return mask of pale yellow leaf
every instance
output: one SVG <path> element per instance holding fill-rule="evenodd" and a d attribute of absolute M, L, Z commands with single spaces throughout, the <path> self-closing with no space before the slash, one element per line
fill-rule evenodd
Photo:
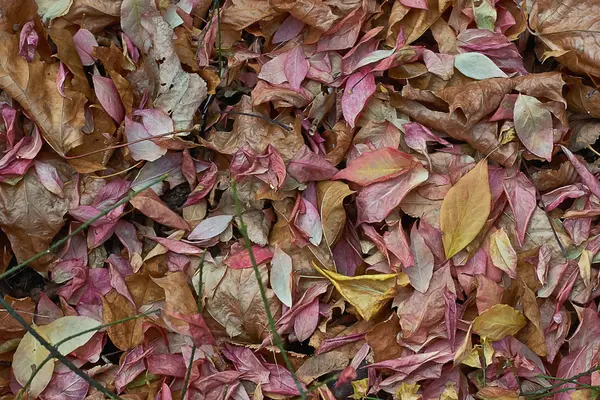
<path fill-rule="evenodd" d="M 583 250 L 579 259 L 578 264 L 579 270 L 582 278 L 586 287 L 590 286 L 591 280 L 591 254 L 589 250 Z"/>
<path fill-rule="evenodd" d="M 365 320 L 369 320 L 373 316 L 385 305 L 387 301 L 394 297 L 397 291 L 397 286 L 405 286 L 409 284 L 408 276 L 402 273 L 392 274 L 366 275 L 351 277 L 335 273 L 335 272 L 319 268 L 316 264 L 313 263 L 314 268 L 323 275 L 329 279 L 343 297 L 356 308 L 359 313 Z"/>
<path fill-rule="evenodd" d="M 447 193 L 442 203 L 440 218 L 440 227 L 443 234 L 442 239 L 447 259 L 453 256 L 468 245 L 477 235 L 483 227 L 490 213 L 491 193 L 488 178 L 488 166 L 486 160 L 482 160 L 469 172 L 460 179 Z"/>
<path fill-rule="evenodd" d="M 473 322 L 473 332 L 483 337 L 486 337 L 494 341 L 500 340 L 506 336 L 510 336 L 514 335 L 527 324 L 527 320 L 520 312 L 509 306 L 504 304 L 497 304 L 480 314 Z"/>
<path fill-rule="evenodd" d="M 344 228 L 346 220 L 346 214 L 343 205 L 344 198 L 353 193 L 354 193 L 345 183 L 337 181 L 325 181 L 317 183 L 317 191 L 319 210 L 323 227 L 323 235 L 328 245 L 332 247 L 339 238 Z"/>
<path fill-rule="evenodd" d="M 490 243 L 489 247 L 492 264 L 503 271 L 507 273 L 510 278 L 515 279 L 517 278 L 517 254 L 512 246 L 509 238 L 505 231 L 501 228 L 490 235 Z"/>
<path fill-rule="evenodd" d="M 64 339 L 90 329 L 95 328 L 101 325 L 97 320 L 82 316 L 67 316 L 58 319 L 47 325 L 38 327 L 33 325 L 37 332 L 53 346 L 59 345 L 58 350 L 61 355 L 65 356 L 87 343 L 96 332 L 95 330 L 81 334 L 62 343 Z M 21 341 L 13 357 L 13 369 L 16 379 L 21 385 L 25 385 L 33 372 L 50 354 L 31 334 L 27 333 Z M 36 375 L 31 384 L 30 393 L 31 398 L 37 397 L 45 388 L 51 379 L 54 368 L 54 363 L 52 359 L 44 365 Z"/>

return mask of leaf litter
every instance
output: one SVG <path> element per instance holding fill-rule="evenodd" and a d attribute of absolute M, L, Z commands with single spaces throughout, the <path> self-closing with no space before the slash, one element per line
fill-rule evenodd
<path fill-rule="evenodd" d="M 0 399 L 280 399 L 284 398 L 363 399 L 594 399 L 599 395 L 600 325 L 598 298 L 600 294 L 600 150 L 598 138 L 600 58 L 595 17 L 600 11 L 599 0 L 554 2 L 509 0 L 281 1 L 24 0 L 0 2 L 0 302 Z"/>

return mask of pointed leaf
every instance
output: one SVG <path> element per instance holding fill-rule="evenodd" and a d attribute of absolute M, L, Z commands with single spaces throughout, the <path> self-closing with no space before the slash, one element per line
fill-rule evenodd
<path fill-rule="evenodd" d="M 477 235 L 484 225 L 490 213 L 491 204 L 491 195 L 488 177 L 488 167 L 487 160 L 482 160 L 470 171 L 459 180 L 447 193 L 442 203 L 440 218 L 440 227 L 443 234 L 442 238 L 446 255 L 449 259 L 469 244 Z"/>
<path fill-rule="evenodd" d="M 520 312 L 509 306 L 504 304 L 497 304 L 480 314 L 473 322 L 473 333 L 486 337 L 494 341 L 500 340 L 507 336 L 515 335 L 518 331 L 527 325 L 527 320 Z"/>
<path fill-rule="evenodd" d="M 502 228 L 495 231 L 490 237 L 490 257 L 494 266 L 495 266 L 508 274 L 510 278 L 517 279 L 517 254 L 512 246 L 509 238 L 505 231 Z"/>
<path fill-rule="evenodd" d="M 508 77 L 505 73 L 497 67 L 495 63 L 483 54 L 475 52 L 465 53 L 456 55 L 454 61 L 454 66 L 465 76 L 478 80 L 493 78 Z"/>
<path fill-rule="evenodd" d="M 385 147 L 371 152 L 364 153 L 359 157 L 353 160 L 346 168 L 335 175 L 333 179 L 345 179 L 359 184 L 363 186 L 369 185 L 373 183 L 380 182 L 393 178 L 405 172 L 410 168 L 414 167 L 418 162 L 414 157 L 399 150 L 389 147 Z"/>
<path fill-rule="evenodd" d="M 529 151 L 538 156 L 550 161 L 552 157 L 553 141 L 552 116 L 549 110 L 543 107 L 541 102 L 534 97 L 520 94 L 515 102 L 514 113 L 514 121 L 516 133 L 523 144 Z"/>

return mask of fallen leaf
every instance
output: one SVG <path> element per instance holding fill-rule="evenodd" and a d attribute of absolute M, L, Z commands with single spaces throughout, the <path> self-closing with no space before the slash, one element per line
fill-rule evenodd
<path fill-rule="evenodd" d="M 398 286 L 406 286 L 409 282 L 407 276 L 401 273 L 395 274 L 367 275 L 353 277 L 349 277 L 330 271 L 319 268 L 315 263 L 313 266 L 317 271 L 330 280 L 343 297 L 351 304 L 355 307 L 359 314 L 367 321 L 377 314 L 381 309 L 391 298 L 395 296 Z"/>
<path fill-rule="evenodd" d="M 534 97 L 520 94 L 515 103 L 514 114 L 515 129 L 519 138 L 525 147 L 534 154 L 547 160 L 550 161 L 552 157 L 553 143 L 552 117 L 550 111 L 542 107 L 542 103 Z"/>
<path fill-rule="evenodd" d="M 13 370 L 17 381 L 22 385 L 26 384 L 34 370 L 49 356 L 50 352 L 37 341 L 30 333 L 26 333 L 24 337 L 19 344 L 13 359 Z M 99 322 L 92 318 L 80 316 L 67 316 L 58 319 L 51 323 L 43 326 L 34 327 L 38 333 L 52 345 L 56 345 L 68 337 L 92 328 L 100 326 Z M 51 361 L 47 363 L 38 371 L 29 388 L 29 395 L 36 397 L 45 389 L 51 379 L 55 364 Z M 59 345 L 57 350 L 61 355 L 65 356 L 85 344 L 94 335 L 95 331 L 91 331 L 77 336 Z"/>
<path fill-rule="evenodd" d="M 292 261 L 291 257 L 278 247 L 274 253 L 271 263 L 270 284 L 275 294 L 283 304 L 284 304 L 288 307 L 292 307 Z"/>
<path fill-rule="evenodd" d="M 489 250 L 490 258 L 494 266 L 507 273 L 508 276 L 513 279 L 517 279 L 517 255 L 511 244 L 509 237 L 503 229 L 498 229 L 490 235 L 490 248 Z"/>
<path fill-rule="evenodd" d="M 528 323 L 525 318 L 520 312 L 509 306 L 504 304 L 499 304 L 493 306 L 479 315 L 473 322 L 473 333 L 477 334 L 495 341 L 500 340 L 505 337 L 510 335 L 514 335 Z"/>
<path fill-rule="evenodd" d="M 329 246 L 333 246 L 339 239 L 343 231 L 346 221 L 346 213 L 343 204 L 344 199 L 349 195 L 354 193 L 347 185 L 341 182 L 329 181 L 324 181 L 317 184 L 318 207 L 323 227 L 323 237 Z"/>
<path fill-rule="evenodd" d="M 464 53 L 456 55 L 454 59 L 454 66 L 464 75 L 477 80 L 482 80 L 492 78 L 496 78 L 507 77 L 507 75 L 501 70 L 487 57 L 480 53 L 472 52 L 470 53 Z"/>
<path fill-rule="evenodd" d="M 482 160 L 470 171 L 459 180 L 448 192 L 444 198 L 441 208 L 440 221 L 440 226 L 443 234 L 442 238 L 446 255 L 449 259 L 469 244 L 478 234 L 483 227 L 490 213 L 491 203 L 491 197 L 488 179 L 488 165 L 486 160 Z"/>

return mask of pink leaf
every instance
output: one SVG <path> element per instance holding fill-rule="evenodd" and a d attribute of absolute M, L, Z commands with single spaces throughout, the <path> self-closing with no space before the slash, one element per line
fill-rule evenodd
<path fill-rule="evenodd" d="M 375 92 L 376 88 L 375 79 L 373 74 L 368 72 L 368 68 L 363 68 L 349 77 L 346 83 L 344 92 L 342 98 L 342 110 L 344 118 L 353 129 L 354 127 L 358 116 L 365 106 L 368 101 Z"/>
<path fill-rule="evenodd" d="M 19 44 L 20 48 L 19 51 L 19 55 L 29 62 L 33 61 L 35 53 L 38 43 L 39 37 L 35 29 L 35 24 L 33 20 L 31 20 L 24 25 L 21 31 Z"/>
<path fill-rule="evenodd" d="M 429 72 L 436 75 L 445 80 L 449 80 L 452 76 L 454 72 L 454 56 L 450 54 L 435 53 L 432 51 L 424 48 L 423 53 L 423 60 Z"/>
<path fill-rule="evenodd" d="M 151 189 L 147 189 L 129 201 L 130 203 L 141 212 L 155 221 L 166 226 L 186 231 L 190 230 L 188 223 L 179 215 L 170 209 Z"/>
<path fill-rule="evenodd" d="M 597 179 L 581 161 L 569 150 L 565 147 L 561 145 L 560 147 L 567 157 L 581 178 L 582 182 L 587 186 L 591 193 L 593 193 L 596 197 L 600 198 L 600 184 Z"/>
<path fill-rule="evenodd" d="M 321 52 L 337 50 L 343 50 L 352 47 L 358 38 L 365 14 L 361 8 L 356 8 L 329 30 L 325 35 L 321 36 L 317 45 L 317 52 Z"/>
<path fill-rule="evenodd" d="M 385 181 L 398 176 L 419 165 L 418 160 L 413 156 L 393 148 L 385 147 L 371 152 L 367 152 L 355 159 L 343 170 L 337 173 L 333 179 L 343 179 L 351 181 L 363 186 Z"/>
<path fill-rule="evenodd" d="M 305 144 L 295 155 L 289 164 L 287 170 L 292 177 L 303 183 L 311 181 L 319 181 L 331 179 L 338 171 L 331 163 L 322 156 L 311 151 Z"/>
<path fill-rule="evenodd" d="M 356 201 L 358 214 L 357 224 L 368 222 L 366 223 L 380 222 L 390 214 L 394 208 L 398 206 L 404 197 L 413 189 L 426 181 L 429 175 L 427 170 L 421 167 L 417 167 L 400 176 L 387 181 L 370 185 L 362 189 L 357 197 Z"/>
<path fill-rule="evenodd" d="M 533 185 L 522 172 L 518 172 L 514 177 L 506 177 L 503 181 L 503 187 L 514 215 L 518 242 L 522 246 L 524 242 L 527 229 L 530 220 L 537 206 L 536 191 Z"/>
<path fill-rule="evenodd" d="M 315 298 L 312 302 L 297 315 L 294 321 L 294 331 L 299 341 L 303 342 L 308 339 L 312 335 L 316 328 L 318 324 L 319 316 L 319 300 Z"/>
<path fill-rule="evenodd" d="M 92 54 L 94 47 L 98 47 L 98 44 L 93 34 L 89 30 L 85 29 L 79 29 L 77 33 L 73 36 L 73 40 L 76 50 L 79 55 L 81 62 L 84 66 L 89 66 L 95 64 L 95 59 Z"/>
<path fill-rule="evenodd" d="M 94 75 L 92 79 L 93 79 L 95 93 L 100 103 L 104 109 L 119 125 L 123 120 L 125 116 L 125 110 L 119 94 L 112 80 L 109 78 Z"/>
<path fill-rule="evenodd" d="M 277 44 L 290 40 L 296 37 L 301 32 L 305 25 L 303 22 L 295 18 L 291 15 L 289 15 L 280 26 L 273 36 L 272 43 Z"/>
<path fill-rule="evenodd" d="M 288 77 L 286 76 L 285 67 L 288 56 L 288 52 L 277 56 L 266 63 L 262 66 L 259 74 L 258 78 L 266 81 L 272 84 L 280 84 L 287 81 Z"/>
<path fill-rule="evenodd" d="M 53 165 L 41 162 L 36 160 L 34 163 L 37 176 L 44 187 L 52 193 L 62 198 L 64 197 L 63 190 L 63 182 L 58 173 L 57 169 Z"/>
<path fill-rule="evenodd" d="M 231 268 L 236 269 L 243 269 L 252 267 L 252 262 L 249 254 L 247 250 L 244 248 L 233 253 L 228 257 L 224 260 L 224 263 Z M 273 254 L 268 248 L 255 245 L 253 245 L 252 248 L 257 265 L 259 265 L 273 258 Z"/>
<path fill-rule="evenodd" d="M 64 63 L 60 62 L 59 69 L 56 79 L 56 83 L 57 89 L 61 96 L 70 100 L 72 99 L 68 97 L 67 97 L 64 92 L 65 88 L 65 83 L 67 78 L 71 73 Z"/>
<path fill-rule="evenodd" d="M 385 233 L 383 237 L 384 242 L 387 248 L 401 263 L 404 268 L 408 268 L 414 266 L 414 257 L 407 240 L 401 222 L 391 227 L 388 232 Z"/>
<path fill-rule="evenodd" d="M 287 80 L 294 89 L 299 90 L 301 85 L 307 74 L 309 67 L 309 63 L 301 46 L 296 46 L 289 52 L 287 54 L 284 65 L 284 72 Z"/>
<path fill-rule="evenodd" d="M 399 0 L 401 4 L 407 7 L 419 9 L 428 10 L 427 0 Z"/>
<path fill-rule="evenodd" d="M 152 354 L 147 357 L 148 372 L 149 372 L 155 375 L 159 375 L 172 376 L 178 378 L 184 378 L 186 373 L 187 367 L 181 354 Z M 164 392 L 164 385 L 163 390 Z"/>
<path fill-rule="evenodd" d="M 308 201 L 301 197 L 301 208 L 304 212 L 298 212 L 295 222 L 295 226 L 300 230 L 305 233 L 310 242 L 317 247 L 321 242 L 323 234 L 321 220 L 317 209 Z"/>
<path fill-rule="evenodd" d="M 160 109 L 145 109 L 141 110 L 136 110 L 133 115 L 142 117 L 142 122 L 147 131 L 153 136 L 158 135 L 165 134 L 174 130 L 174 125 L 173 121 L 166 112 Z"/>
<path fill-rule="evenodd" d="M 414 223 L 411 229 L 411 243 L 410 247 L 411 251 L 414 256 L 414 266 L 407 268 L 403 268 L 403 272 L 408 275 L 411 285 L 419 292 L 424 293 L 428 290 L 433 273 L 434 261 L 433 254 L 426 244 L 423 237 Z"/>
<path fill-rule="evenodd" d="M 141 160 L 154 161 L 158 159 L 166 153 L 168 150 L 157 145 L 151 140 L 145 140 L 140 142 L 128 145 L 132 158 L 137 161 Z M 138 140 L 151 138 L 152 136 L 141 123 L 135 122 L 128 117 L 125 117 L 125 133 L 128 142 L 133 142 Z"/>
<path fill-rule="evenodd" d="M 85 398 L 89 389 L 89 383 L 72 371 L 69 371 L 64 373 L 55 373 L 44 391 L 40 395 L 40 399 L 45 400 L 81 400 Z"/>

